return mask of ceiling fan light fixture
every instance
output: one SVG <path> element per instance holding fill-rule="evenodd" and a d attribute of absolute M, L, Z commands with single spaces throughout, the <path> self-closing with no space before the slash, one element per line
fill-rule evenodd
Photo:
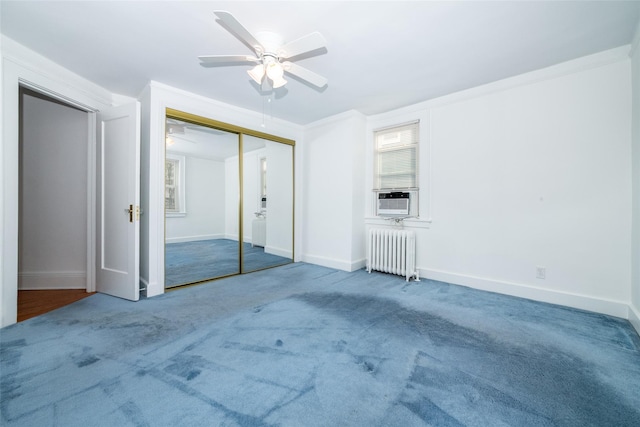
<path fill-rule="evenodd" d="M 263 78 L 265 73 L 264 66 L 263 64 L 259 64 L 252 68 L 251 70 L 247 71 L 249 75 L 256 83 L 261 84 Z"/>
<path fill-rule="evenodd" d="M 283 38 L 276 33 L 265 31 L 259 32 L 255 36 L 240 23 L 231 13 L 224 11 L 214 11 L 220 23 L 254 51 L 255 56 L 245 55 L 209 55 L 199 56 L 202 65 L 207 67 L 223 65 L 230 63 L 252 63 L 256 64 L 247 74 L 259 85 L 265 84 L 265 88 L 271 83 L 271 88 L 279 88 L 288 83 L 283 77 L 284 71 L 319 88 L 327 86 L 327 79 L 303 67 L 297 65 L 293 67 L 285 62 L 284 69 L 281 60 L 290 60 L 303 54 L 317 51 L 326 48 L 326 39 L 318 32 L 313 32 L 283 45 Z M 264 80 L 266 75 L 269 80 Z"/>
<path fill-rule="evenodd" d="M 284 78 L 280 77 L 281 78 L 273 79 L 272 80 L 273 83 L 272 86 L 274 89 L 284 86 L 287 82 Z"/>
<path fill-rule="evenodd" d="M 278 62 L 272 61 L 266 64 L 266 72 L 267 76 L 272 80 L 275 80 L 282 79 L 284 71 L 282 65 Z"/>
<path fill-rule="evenodd" d="M 276 61 L 272 61 L 266 64 L 266 74 L 268 78 L 272 80 L 273 84 L 273 88 L 278 88 L 283 86 L 288 82 L 283 78 L 284 70 L 281 63 Z"/>

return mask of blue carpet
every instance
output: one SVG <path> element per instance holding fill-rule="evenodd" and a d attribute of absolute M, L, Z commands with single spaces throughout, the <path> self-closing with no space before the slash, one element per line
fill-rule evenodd
<path fill-rule="evenodd" d="M 569 426 L 638 426 L 640 418 L 640 339 L 626 320 L 427 280 L 406 283 L 402 277 L 359 271 L 351 273 L 297 263 L 182 289 L 136 303 L 97 294 L 53 312 L 0 330 L 0 423 L 4 426 Z"/>
<path fill-rule="evenodd" d="M 238 241 L 226 239 L 212 239 L 206 240 L 165 244 L 165 287 L 172 287 L 239 273 L 239 250 Z M 244 257 L 243 271 L 247 272 L 290 263 L 291 259 L 284 258 L 276 255 L 265 253 L 262 247 L 253 247 L 248 243 L 244 243 L 243 247 Z"/>

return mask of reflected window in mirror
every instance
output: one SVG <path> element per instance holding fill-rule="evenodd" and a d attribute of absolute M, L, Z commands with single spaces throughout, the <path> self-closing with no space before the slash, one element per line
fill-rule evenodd
<path fill-rule="evenodd" d="M 174 143 L 165 145 L 166 160 L 167 194 L 171 197 L 173 188 L 177 187 L 176 198 L 167 202 L 165 214 L 165 288 L 171 288 L 240 273 L 239 182 L 239 138 L 238 134 L 167 116 L 166 122 L 167 132 Z M 171 160 L 178 160 L 177 164 Z"/>
<path fill-rule="evenodd" d="M 262 157 L 260 160 L 260 199 L 259 201 L 260 211 L 266 211 L 267 205 L 267 161 L 266 157 Z"/>
<path fill-rule="evenodd" d="M 185 195 L 185 157 L 183 156 L 167 153 L 165 165 L 165 211 L 168 216 L 182 216 L 186 215 Z"/>

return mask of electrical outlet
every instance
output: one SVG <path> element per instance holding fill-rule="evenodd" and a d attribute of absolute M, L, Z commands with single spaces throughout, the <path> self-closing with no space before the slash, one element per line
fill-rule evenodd
<path fill-rule="evenodd" d="M 536 278 L 539 279 L 545 279 L 546 275 L 546 267 L 536 266 Z"/>

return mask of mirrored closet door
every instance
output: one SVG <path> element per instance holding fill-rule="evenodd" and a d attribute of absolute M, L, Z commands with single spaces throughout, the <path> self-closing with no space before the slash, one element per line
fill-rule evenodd
<path fill-rule="evenodd" d="M 166 126 L 165 190 L 165 287 L 171 287 L 240 273 L 238 234 L 239 190 L 238 179 L 239 169 L 238 156 L 239 142 L 236 134 L 167 117 Z"/>
<path fill-rule="evenodd" d="M 292 262 L 293 258 L 293 146 L 247 135 L 243 135 L 243 216 L 244 244 L 242 254 L 243 272 L 254 271 Z"/>
<path fill-rule="evenodd" d="M 166 118 L 165 173 L 165 287 L 170 288 L 263 269 L 293 262 L 293 141 L 177 111 L 168 109 Z"/>

